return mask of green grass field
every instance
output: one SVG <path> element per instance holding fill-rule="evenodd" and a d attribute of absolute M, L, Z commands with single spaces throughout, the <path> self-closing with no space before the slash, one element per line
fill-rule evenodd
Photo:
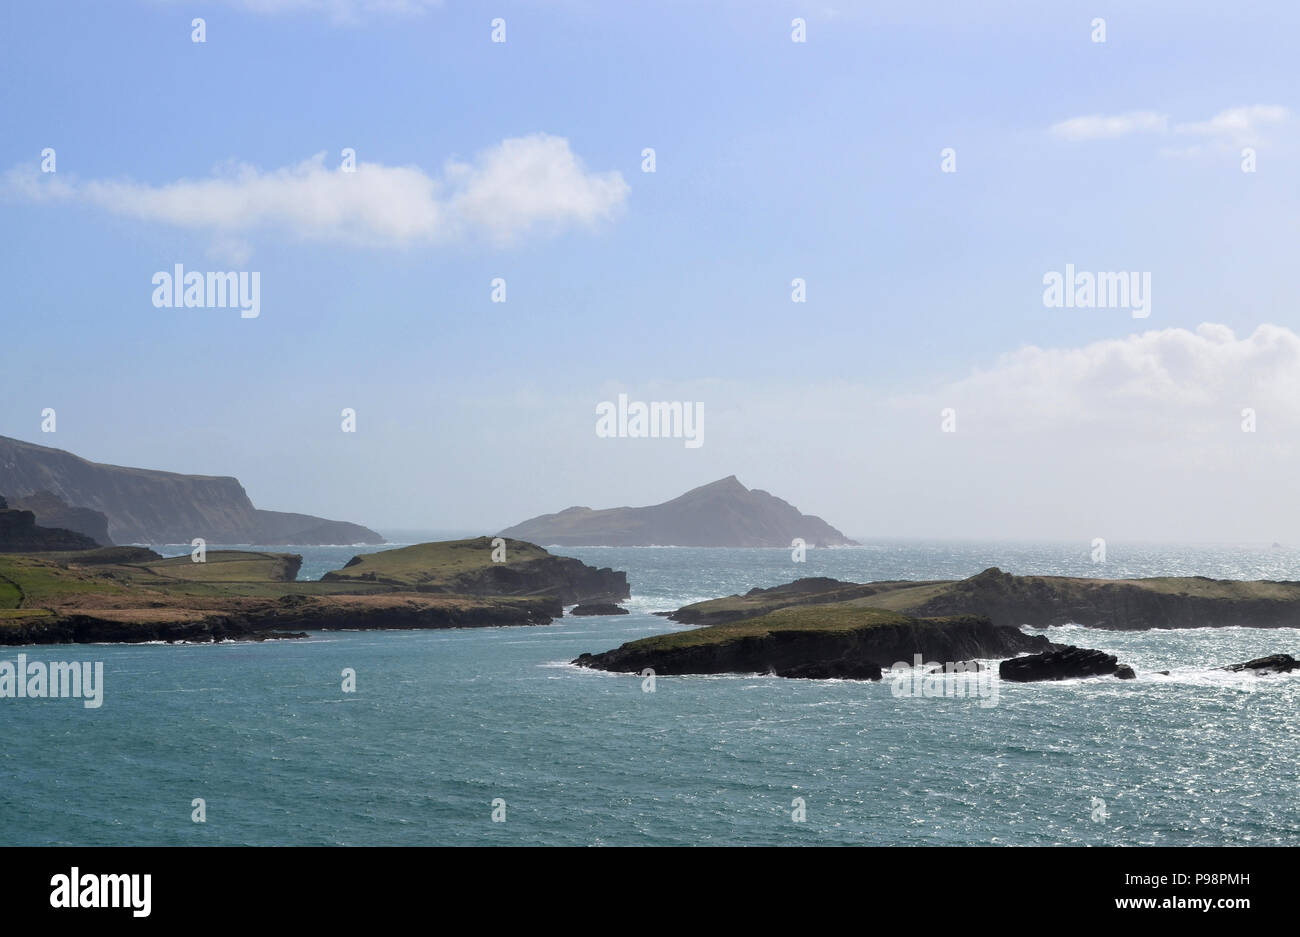
<path fill-rule="evenodd" d="M 632 642 L 628 646 L 653 650 L 665 650 L 725 643 L 741 638 L 760 637 L 776 631 L 818 631 L 832 633 L 843 633 L 867 628 L 908 623 L 918 621 L 895 612 L 844 603 L 825 605 L 807 605 L 782 609 L 753 618 L 647 638 Z"/>
<path fill-rule="evenodd" d="M 326 581 L 373 580 L 412 586 L 451 581 L 458 576 L 493 566 L 491 538 L 481 537 L 472 539 L 421 544 L 362 555 L 355 564 L 327 574 Z M 523 541 L 507 540 L 504 567 L 518 566 L 551 557 L 545 549 Z"/>

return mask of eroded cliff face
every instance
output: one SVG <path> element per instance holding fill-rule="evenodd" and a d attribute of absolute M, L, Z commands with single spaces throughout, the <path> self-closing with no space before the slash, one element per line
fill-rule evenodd
<path fill-rule="evenodd" d="M 383 543 L 381 535 L 359 525 L 303 515 L 258 510 L 235 477 L 189 475 L 94 463 L 67 452 L 0 436 L 0 491 L 19 500 L 45 491 L 71 507 L 91 509 L 107 516 L 109 538 L 116 543 L 188 543 L 200 537 L 211 543 L 262 544 Z"/>

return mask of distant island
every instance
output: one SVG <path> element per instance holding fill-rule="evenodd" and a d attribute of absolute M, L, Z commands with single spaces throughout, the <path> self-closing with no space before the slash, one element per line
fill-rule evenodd
<path fill-rule="evenodd" d="M 107 642 L 256 640 L 304 636 L 296 629 L 425 629 L 547 624 L 562 616 L 565 605 L 618 602 L 630 596 L 626 573 L 555 555 L 533 544 L 506 540 L 504 557 L 489 537 L 421 544 L 356 557 L 320 581 L 296 581 L 303 557 L 295 554 L 242 551 L 212 551 L 199 563 L 188 554 L 167 559 L 144 547 L 121 547 L 44 553 L 0 553 L 0 645 Z"/>
<path fill-rule="evenodd" d="M 381 534 L 360 525 L 300 514 L 255 509 L 237 478 L 183 474 L 94 463 L 67 452 L 0 436 L 0 492 L 13 506 L 31 510 L 40 526 L 65 528 L 84 533 L 104 547 L 113 543 L 188 543 L 199 537 L 210 543 L 275 545 L 376 544 L 385 542 Z"/>
<path fill-rule="evenodd" d="M 691 490 L 672 500 L 657 505 L 594 510 L 588 507 L 572 507 L 557 513 L 538 516 L 504 530 L 500 535 L 548 545 L 588 546 L 790 547 L 797 537 L 811 547 L 854 546 L 858 544 L 818 517 L 804 514 L 785 501 L 759 489 L 748 489 L 733 475 Z"/>

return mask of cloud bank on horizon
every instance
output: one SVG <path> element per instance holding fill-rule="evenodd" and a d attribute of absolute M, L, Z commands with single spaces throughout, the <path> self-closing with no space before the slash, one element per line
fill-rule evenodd
<path fill-rule="evenodd" d="M 531 505 L 550 512 L 575 503 L 598 507 L 651 503 L 733 470 L 745 484 L 771 491 L 855 536 L 1054 538 L 1217 541 L 1288 540 L 1289 523 L 1259 506 L 1288 488 L 1293 466 L 1300 463 L 1300 334 L 1288 327 L 1266 324 L 1241 337 L 1222 324 L 1204 323 L 1192 329 L 1155 329 L 1075 347 L 1021 347 L 962 377 L 923 387 L 884 388 L 853 381 L 725 381 L 610 383 L 601 392 L 632 391 L 647 399 L 703 400 L 708 411 L 709 436 L 693 473 L 681 473 L 673 452 L 642 439 L 620 451 L 584 439 L 573 414 L 583 401 L 543 396 L 527 399 L 460 402 L 485 430 L 470 439 L 487 446 L 494 411 L 522 407 L 532 417 L 524 447 L 563 437 L 578 463 L 599 466 L 598 478 L 620 480 L 651 468 L 658 478 L 649 490 L 592 479 L 579 471 L 562 494 L 544 503 L 526 492 L 507 500 L 521 518 Z M 954 416 L 954 432 L 941 430 L 948 412 Z"/>

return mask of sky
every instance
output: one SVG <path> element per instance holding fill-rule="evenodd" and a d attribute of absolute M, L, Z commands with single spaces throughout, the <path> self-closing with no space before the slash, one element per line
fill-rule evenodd
<path fill-rule="evenodd" d="M 1300 350 L 1295 263 L 1300 212 L 1299 6 L 1288 2 L 766 2 L 424 2 L 420 0 L 56 0 L 6 5 L 0 40 L 0 267 L 4 285 L 0 433 L 113 464 L 238 477 L 257 506 L 392 528 L 494 530 L 567 506 L 651 505 L 731 473 L 858 537 L 1297 542 L 1300 538 Z M 619 397 L 701 405 L 702 441 L 598 436 L 596 407 Z M 155 275 L 183 270 L 258 274 L 259 312 L 155 305 Z M 1137 273 L 1150 279 L 1147 310 L 1045 304 L 1045 276 L 1072 271 Z"/>

